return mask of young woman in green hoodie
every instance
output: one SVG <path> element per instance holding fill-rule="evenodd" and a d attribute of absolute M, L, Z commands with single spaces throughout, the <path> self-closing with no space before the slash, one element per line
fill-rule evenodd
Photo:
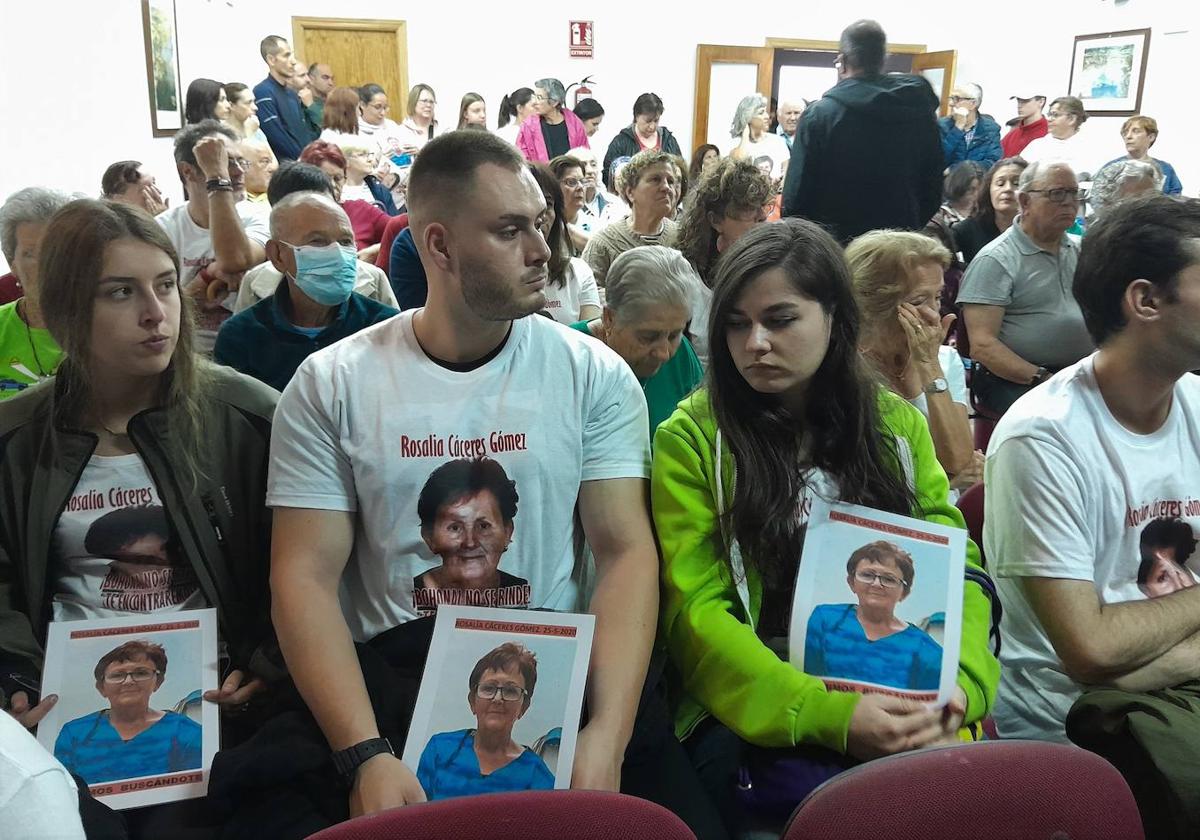
<path fill-rule="evenodd" d="M 662 629 L 677 682 L 676 729 L 732 831 L 744 820 L 734 785 L 752 747 L 778 750 L 765 755 L 809 762 L 831 774 L 860 761 L 966 737 L 959 729 L 984 718 L 992 705 L 1000 667 L 988 647 L 991 603 L 978 584 L 966 582 L 958 689 L 946 708 L 934 710 L 904 698 L 833 691 L 788 663 L 786 645 L 792 596 L 810 504 L 816 495 L 964 528 L 961 513 L 947 503 L 947 479 L 937 460 L 926 421 L 911 405 L 880 386 L 864 369 L 858 353 L 859 319 L 845 258 L 833 238 L 811 222 L 793 219 L 752 229 L 724 254 L 717 270 L 708 329 L 712 359 L 707 387 L 690 396 L 656 432 L 652 486 L 653 513 L 663 559 Z M 968 541 L 968 566 L 978 568 L 978 549 Z"/>

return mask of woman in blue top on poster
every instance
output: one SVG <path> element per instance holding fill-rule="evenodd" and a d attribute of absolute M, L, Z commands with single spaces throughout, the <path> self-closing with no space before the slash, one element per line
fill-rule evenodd
<path fill-rule="evenodd" d="M 512 739 L 514 725 L 528 711 L 537 679 L 537 664 L 535 655 L 520 645 L 508 641 L 479 659 L 469 678 L 468 702 L 477 719 L 477 728 L 440 733 L 432 736 L 421 755 L 417 776 L 430 801 L 472 794 L 553 789 L 555 778 L 541 757 Z"/>
<path fill-rule="evenodd" d="M 814 676 L 870 683 L 899 689 L 935 690 L 939 687 L 943 649 L 925 631 L 895 616 L 895 607 L 910 594 L 914 579 L 914 567 L 911 555 L 889 541 L 875 541 L 853 551 L 847 563 L 847 581 L 859 604 L 829 604 L 816 606 L 807 624 L 804 658 L 804 672 Z"/>
<path fill-rule="evenodd" d="M 150 708 L 150 698 L 166 679 L 167 655 L 160 645 L 144 641 L 129 641 L 105 654 L 95 666 L 96 687 L 111 707 L 68 722 L 61 728 L 55 744 L 54 754 L 65 766 L 91 784 L 150 776 L 200 768 L 202 761 L 202 726 L 184 715 Z"/>

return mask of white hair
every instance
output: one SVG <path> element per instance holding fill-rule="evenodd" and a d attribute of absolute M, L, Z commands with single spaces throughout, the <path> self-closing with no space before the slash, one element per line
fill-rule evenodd
<path fill-rule="evenodd" d="M 1156 162 L 1142 160 L 1126 159 L 1112 162 L 1104 167 L 1096 174 L 1091 187 L 1090 196 L 1094 209 L 1098 213 L 1120 201 L 1123 187 L 1127 184 L 1135 182 L 1150 182 L 1155 190 L 1161 192 L 1164 181 L 1163 172 Z"/>
<path fill-rule="evenodd" d="M 1017 192 L 1022 193 L 1027 193 L 1041 177 L 1053 169 L 1065 169 L 1075 175 L 1069 164 L 1061 161 L 1042 161 L 1038 160 L 1031 163 L 1023 170 L 1019 178 Z"/>
<path fill-rule="evenodd" d="M 42 187 L 28 187 L 11 194 L 0 208 L 0 247 L 7 262 L 11 266 L 15 258 L 17 229 L 22 224 L 29 223 L 36 224 L 48 222 L 61 208 L 74 199 L 84 197 L 78 194 L 72 195 Z"/>
<path fill-rule="evenodd" d="M 286 217 L 292 209 L 308 205 L 316 205 L 342 216 L 348 219 L 343 208 L 335 202 L 331 196 L 326 193 L 313 190 L 302 190 L 297 192 L 290 193 L 272 205 L 269 220 L 271 239 L 281 240 L 282 232 L 286 225 Z"/>
<path fill-rule="evenodd" d="M 678 250 L 661 246 L 639 246 L 622 253 L 613 261 L 606 278 L 606 308 L 612 311 L 617 322 L 625 324 L 636 321 L 653 307 L 663 305 L 690 310 L 692 296 L 701 283 L 694 270 Z"/>
<path fill-rule="evenodd" d="M 739 103 L 735 111 L 731 126 L 730 135 L 734 138 L 739 138 L 754 114 L 761 108 L 767 106 L 768 102 L 767 98 L 761 93 L 755 93 L 743 98 Z"/>

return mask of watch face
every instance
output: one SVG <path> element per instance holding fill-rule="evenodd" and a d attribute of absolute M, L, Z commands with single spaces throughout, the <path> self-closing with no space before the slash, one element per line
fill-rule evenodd
<path fill-rule="evenodd" d="M 940 393 L 948 391 L 948 383 L 946 379 L 942 378 L 935 378 L 925 389 L 927 393 Z"/>

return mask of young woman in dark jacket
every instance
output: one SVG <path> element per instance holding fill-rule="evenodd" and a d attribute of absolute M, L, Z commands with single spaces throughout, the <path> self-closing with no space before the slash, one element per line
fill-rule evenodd
<path fill-rule="evenodd" d="M 635 101 L 633 108 L 633 121 L 630 126 L 623 128 L 611 142 L 603 160 L 602 177 L 607 181 L 611 176 L 611 168 L 614 161 L 622 157 L 631 157 L 646 149 L 658 149 L 668 154 L 682 157 L 682 152 L 673 134 L 664 126 L 659 125 L 664 109 L 662 101 L 655 93 L 643 93 Z M 610 184 L 608 188 L 614 191 L 614 186 Z"/>
<path fill-rule="evenodd" d="M 0 412 L 0 704 L 24 725 L 34 727 L 56 702 L 55 696 L 35 699 L 48 623 L 213 607 L 217 611 L 219 636 L 227 655 L 221 688 L 203 695 L 229 713 L 240 713 L 265 690 L 267 679 L 280 676 L 269 620 L 269 513 L 264 503 L 271 419 L 278 393 L 254 380 L 195 356 L 192 302 L 179 291 L 179 258 L 159 225 L 142 210 L 106 201 L 79 200 L 65 206 L 50 222 L 39 262 L 45 276 L 42 297 L 48 327 L 67 354 L 56 376 L 5 402 Z"/>

